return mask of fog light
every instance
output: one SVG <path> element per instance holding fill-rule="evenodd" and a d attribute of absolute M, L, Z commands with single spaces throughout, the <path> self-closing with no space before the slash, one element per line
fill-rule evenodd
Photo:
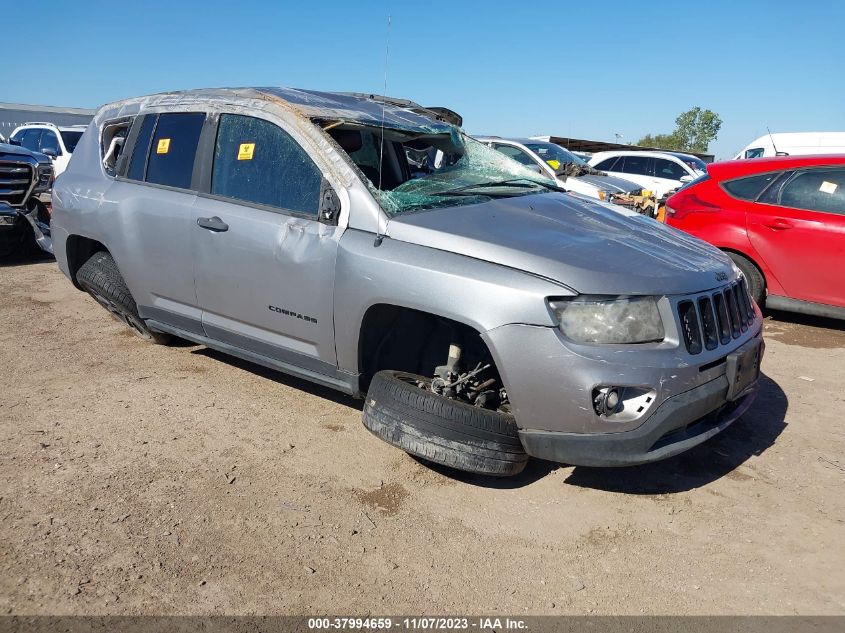
<path fill-rule="evenodd" d="M 598 389 L 594 390 L 593 401 L 594 409 L 597 415 L 608 415 L 614 413 L 620 403 L 620 395 L 618 389 L 614 387 L 603 387 Z"/>

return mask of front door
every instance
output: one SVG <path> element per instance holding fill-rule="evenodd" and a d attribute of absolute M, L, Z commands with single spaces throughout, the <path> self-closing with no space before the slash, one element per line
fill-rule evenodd
<path fill-rule="evenodd" d="M 322 174 L 302 147 L 286 132 L 269 120 L 234 114 L 220 114 L 214 146 L 208 193 L 198 196 L 193 231 L 196 290 L 206 337 L 284 363 L 322 374 L 332 374 L 336 369 L 333 303 L 335 261 L 342 228 L 318 219 Z"/>
<path fill-rule="evenodd" d="M 769 188 L 757 202 L 748 206 L 747 229 L 751 243 L 760 254 L 789 297 L 817 303 L 845 307 L 845 277 L 841 268 L 845 260 L 845 167 L 829 167 L 796 171 L 782 185 Z"/>

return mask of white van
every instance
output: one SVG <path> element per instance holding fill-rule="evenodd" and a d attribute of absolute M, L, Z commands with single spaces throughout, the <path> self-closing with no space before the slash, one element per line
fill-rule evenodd
<path fill-rule="evenodd" d="M 779 133 L 767 134 L 758 138 L 744 148 L 734 159 L 742 159 L 791 155 L 805 155 L 845 153 L 845 132 L 794 132 L 792 133 Z"/>

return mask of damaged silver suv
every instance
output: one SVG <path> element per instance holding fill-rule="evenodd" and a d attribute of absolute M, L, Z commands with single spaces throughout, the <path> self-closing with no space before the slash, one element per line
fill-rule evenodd
<path fill-rule="evenodd" d="M 71 281 L 144 338 L 163 344 L 173 335 L 364 398 L 364 425 L 380 438 L 422 459 L 478 473 L 507 476 L 521 471 L 530 456 L 578 465 L 618 466 L 661 460 L 701 443 L 735 421 L 754 401 L 762 351 L 761 316 L 739 271 L 717 249 L 638 214 L 573 196 L 545 178 L 465 135 L 445 110 L 371 95 L 341 94 L 277 88 L 193 90 L 132 99 L 102 107 L 78 144 L 71 163 L 54 185 L 53 243 L 58 264 Z"/>

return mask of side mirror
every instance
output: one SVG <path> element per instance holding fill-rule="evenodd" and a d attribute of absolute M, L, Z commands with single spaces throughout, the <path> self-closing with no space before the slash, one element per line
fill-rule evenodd
<path fill-rule="evenodd" d="M 17 146 L 21 146 L 21 140 L 19 139 L 11 138 L 8 140 L 8 144 Z"/>
<path fill-rule="evenodd" d="M 324 177 L 321 184 L 320 198 L 319 217 L 320 221 L 327 224 L 336 225 L 341 208 L 340 200 L 334 190 Z"/>
<path fill-rule="evenodd" d="M 680 182 L 685 183 L 691 182 L 693 180 L 693 176 L 692 176 L 688 174 L 681 177 L 679 178 Z"/>
<path fill-rule="evenodd" d="M 41 153 L 50 157 L 51 158 L 55 158 L 58 156 L 58 152 L 56 149 L 52 148 L 42 148 Z"/>

